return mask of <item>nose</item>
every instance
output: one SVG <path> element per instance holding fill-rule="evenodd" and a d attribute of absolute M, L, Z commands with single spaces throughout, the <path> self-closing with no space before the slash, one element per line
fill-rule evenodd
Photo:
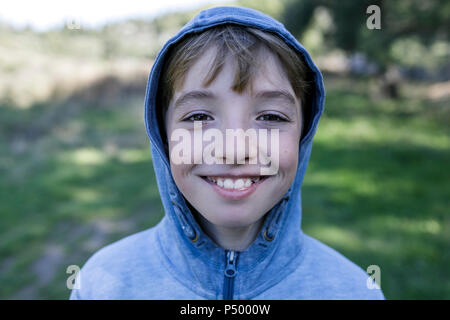
<path fill-rule="evenodd" d="M 223 163 L 234 165 L 251 164 L 257 164 L 257 130 L 249 126 L 249 122 L 243 115 L 235 115 L 224 121 L 221 129 L 225 139 L 225 143 L 224 145 L 225 149 L 223 153 Z"/>

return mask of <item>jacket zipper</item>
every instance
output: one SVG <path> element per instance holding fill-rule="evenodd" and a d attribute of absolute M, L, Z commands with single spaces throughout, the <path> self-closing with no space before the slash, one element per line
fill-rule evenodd
<path fill-rule="evenodd" d="M 224 300 L 231 300 L 233 299 L 234 287 L 234 280 L 237 273 L 236 268 L 236 261 L 238 253 L 234 251 L 227 251 L 227 262 L 225 268 L 224 274 L 225 276 L 224 278 L 223 297 Z"/>

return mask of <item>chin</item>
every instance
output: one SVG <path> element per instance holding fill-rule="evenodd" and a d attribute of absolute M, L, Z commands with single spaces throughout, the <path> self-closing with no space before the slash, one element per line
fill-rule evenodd
<path fill-rule="evenodd" d="M 249 212 L 249 210 L 230 209 L 222 212 L 218 212 L 212 217 L 203 215 L 208 221 L 217 226 L 229 228 L 247 227 L 253 224 L 261 219 L 264 215 L 264 213 L 259 214 L 254 212 Z"/>

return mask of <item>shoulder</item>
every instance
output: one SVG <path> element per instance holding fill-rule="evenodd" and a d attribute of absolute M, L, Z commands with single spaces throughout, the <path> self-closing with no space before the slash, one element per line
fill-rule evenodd
<path fill-rule="evenodd" d="M 121 298 L 109 296 L 111 293 L 122 292 L 141 275 L 146 273 L 150 268 L 155 273 L 157 268 L 153 265 L 155 261 L 154 257 L 156 253 L 155 228 L 151 228 L 126 237 L 102 248 L 90 257 L 81 269 L 79 273 L 79 279 L 80 289 L 72 290 L 71 299 L 102 299 Z"/>
<path fill-rule="evenodd" d="M 133 234 L 117 241 L 104 247 L 91 256 L 83 268 L 89 269 L 99 268 L 113 270 L 120 268 L 127 267 L 137 263 L 142 260 L 149 250 L 153 250 L 152 246 L 155 233 L 155 228 L 152 228 Z"/>
<path fill-rule="evenodd" d="M 335 250 L 320 241 L 305 234 L 303 238 L 304 240 L 304 249 L 302 261 L 297 269 L 297 275 L 301 274 L 304 283 L 308 285 L 308 292 L 312 293 L 317 299 L 385 299 L 381 289 L 372 289 L 368 282 L 369 276 L 363 269 Z"/>

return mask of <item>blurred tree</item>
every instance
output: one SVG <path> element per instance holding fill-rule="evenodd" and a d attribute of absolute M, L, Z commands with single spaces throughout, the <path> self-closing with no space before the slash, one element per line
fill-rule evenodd
<path fill-rule="evenodd" d="M 277 19 L 279 19 L 284 10 L 285 1 L 284 0 L 280 1 L 266 0 L 238 0 L 235 5 L 252 8 L 258 10 L 271 16 Z"/>
<path fill-rule="evenodd" d="M 377 63 L 379 71 L 378 75 L 381 80 L 381 91 L 388 96 L 395 98 L 398 94 L 396 77 L 392 77 L 391 66 L 397 62 L 391 48 L 395 41 L 402 38 L 412 38 L 427 47 L 437 40 L 448 41 L 448 32 L 450 28 L 450 1 L 444 0 L 437 0 L 423 1 L 419 0 L 397 1 L 373 0 L 342 0 L 338 1 L 326 0 L 287 0 L 281 19 L 287 28 L 295 35 L 299 37 L 306 31 L 314 15 L 314 11 L 319 7 L 327 8 L 332 16 L 334 26 L 325 37 L 335 46 L 350 54 L 357 52 L 363 53 L 367 58 Z M 376 5 L 380 8 L 381 16 L 381 29 L 369 29 L 366 23 L 371 14 L 365 12 L 370 5 Z"/>

